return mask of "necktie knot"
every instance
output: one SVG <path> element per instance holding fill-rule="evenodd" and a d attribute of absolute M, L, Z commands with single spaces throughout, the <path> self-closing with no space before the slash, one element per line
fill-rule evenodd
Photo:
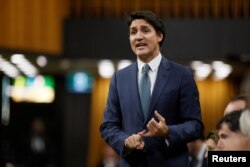
<path fill-rule="evenodd" d="M 149 69 L 150 71 L 150 66 L 147 64 L 145 64 L 142 69 L 142 73 L 148 73 Z"/>

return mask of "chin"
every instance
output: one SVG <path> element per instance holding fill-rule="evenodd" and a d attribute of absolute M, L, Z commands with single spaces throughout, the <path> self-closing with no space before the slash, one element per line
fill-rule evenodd
<path fill-rule="evenodd" d="M 136 52 L 136 56 L 137 55 L 140 57 L 144 58 L 148 57 L 149 53 L 148 52 L 144 52 L 138 51 L 140 52 Z"/>

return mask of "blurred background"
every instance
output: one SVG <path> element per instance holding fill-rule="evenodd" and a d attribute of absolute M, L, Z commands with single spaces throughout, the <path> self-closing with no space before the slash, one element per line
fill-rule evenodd
<path fill-rule="evenodd" d="M 206 133 L 215 127 L 216 123 L 221 116 L 227 103 L 232 96 L 242 93 L 250 93 L 250 0 L 90 0 L 0 0 L 0 63 L 1 121 L 0 138 L 1 142 L 0 153 L 1 167 L 9 161 L 8 165 L 22 166 L 79 167 L 97 167 L 102 160 L 105 145 L 99 134 L 99 126 L 101 122 L 106 100 L 110 78 L 115 71 L 126 66 L 137 59 L 130 49 L 128 38 L 128 30 L 124 17 L 133 10 L 152 10 L 163 18 L 166 28 L 166 37 L 161 52 L 169 59 L 192 68 L 200 93 L 200 99 L 203 119 Z"/>

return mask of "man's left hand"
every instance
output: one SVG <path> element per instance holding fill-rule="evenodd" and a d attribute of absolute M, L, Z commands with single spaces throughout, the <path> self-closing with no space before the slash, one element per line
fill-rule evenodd
<path fill-rule="evenodd" d="M 150 137 L 161 136 L 165 138 L 168 136 L 168 130 L 169 130 L 164 117 L 160 115 L 156 110 L 155 113 L 154 113 L 156 117 L 159 121 L 158 123 L 153 117 L 149 122 L 148 121 L 147 128 L 149 130 L 144 130 L 138 133 L 140 135 L 144 137 Z"/>

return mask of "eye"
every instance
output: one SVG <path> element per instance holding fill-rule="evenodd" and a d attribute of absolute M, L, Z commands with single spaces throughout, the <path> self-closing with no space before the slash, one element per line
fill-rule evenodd
<path fill-rule="evenodd" d="M 135 29 L 131 29 L 133 30 L 130 30 L 130 35 L 132 35 L 136 34 L 137 31 Z"/>
<path fill-rule="evenodd" d="M 146 33 L 150 32 L 150 29 L 146 28 L 142 28 L 144 29 L 142 30 L 145 34 Z"/>
<path fill-rule="evenodd" d="M 220 137 L 221 139 L 225 139 L 229 137 L 225 134 L 221 134 Z"/>

